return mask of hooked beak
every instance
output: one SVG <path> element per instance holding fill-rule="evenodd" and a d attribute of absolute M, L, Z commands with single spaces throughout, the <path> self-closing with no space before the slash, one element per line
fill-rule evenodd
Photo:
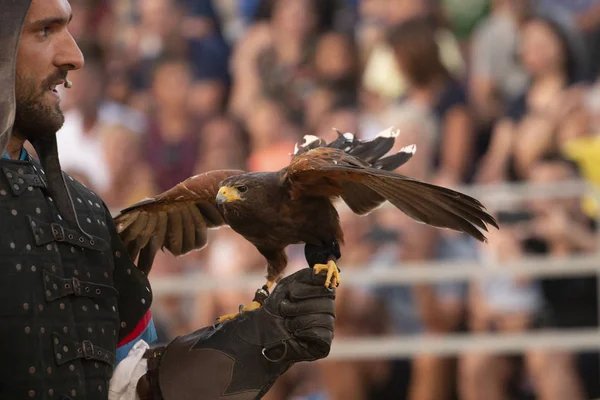
<path fill-rule="evenodd" d="M 240 193 L 234 188 L 225 186 L 220 188 L 216 198 L 216 204 L 220 206 L 225 203 L 234 201 L 241 200 Z"/>

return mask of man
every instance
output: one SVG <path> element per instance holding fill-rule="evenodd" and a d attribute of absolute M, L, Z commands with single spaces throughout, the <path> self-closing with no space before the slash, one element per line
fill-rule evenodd
<path fill-rule="evenodd" d="M 152 294 L 147 277 L 133 265 L 119 239 L 110 214 L 100 198 L 60 170 L 55 135 L 64 120 L 56 87 L 68 81 L 66 73 L 83 67 L 84 58 L 67 28 L 72 17 L 68 0 L 0 0 L 0 193 L 0 399 L 178 399 L 219 399 L 242 400 L 260 398 L 280 375 L 296 362 L 321 359 L 329 353 L 333 332 L 335 292 L 324 288 L 324 279 L 307 268 L 281 281 L 260 309 L 218 326 L 205 328 L 176 339 L 164 348 L 149 349 L 145 339 L 152 338 L 150 309 Z M 30 156 L 22 146 L 27 139 L 36 149 L 39 161 Z"/>

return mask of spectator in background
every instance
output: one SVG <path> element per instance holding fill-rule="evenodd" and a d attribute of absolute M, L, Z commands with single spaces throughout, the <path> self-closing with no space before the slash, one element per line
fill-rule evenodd
<path fill-rule="evenodd" d="M 586 114 L 578 102 L 573 100 L 578 91 L 578 84 L 582 83 L 583 69 L 581 59 L 576 51 L 577 47 L 560 23 L 546 16 L 538 15 L 527 19 L 523 25 L 520 58 L 526 71 L 531 77 L 527 90 L 511 104 L 506 116 L 495 126 L 489 149 L 484 156 L 477 178 L 481 182 L 487 183 L 508 180 L 523 179 L 532 163 L 545 154 L 559 151 L 567 140 L 587 133 Z"/>
<path fill-rule="evenodd" d="M 254 102 L 246 122 L 250 138 L 251 153 L 248 160 L 248 168 L 252 171 L 275 171 L 289 164 L 290 156 L 299 137 L 297 128 L 287 117 L 284 106 L 272 99 L 266 97 Z"/>
<path fill-rule="evenodd" d="M 479 24 L 473 35 L 471 43 L 471 74 L 469 82 L 470 103 L 480 123 L 487 127 L 505 114 L 507 104 L 519 96 L 527 82 L 527 74 L 518 58 L 519 30 L 521 25 L 533 7 L 533 0 L 492 0 L 492 13 Z"/>
<path fill-rule="evenodd" d="M 163 57 L 154 70 L 152 90 L 153 100 L 148 134 L 145 143 L 145 156 L 147 161 L 152 167 L 158 191 L 165 191 L 192 175 L 198 158 L 199 140 L 199 131 L 197 127 L 197 122 L 190 113 L 188 107 L 188 90 L 193 79 L 190 65 L 187 59 L 174 57 Z"/>
<path fill-rule="evenodd" d="M 107 163 L 104 154 L 101 136 L 99 132 L 105 122 L 101 118 L 101 110 L 103 106 L 104 91 L 105 83 L 107 79 L 103 54 L 99 47 L 92 44 L 82 44 L 81 48 L 86 60 L 86 67 L 68 74 L 74 86 L 65 93 L 64 107 L 65 123 L 57 134 L 58 149 L 61 155 L 61 165 L 65 171 L 75 170 L 81 175 L 86 176 L 91 185 L 90 189 L 100 192 L 106 192 L 111 186 L 111 181 Z"/>
<path fill-rule="evenodd" d="M 476 331 L 518 332 L 529 329 L 555 329 L 591 327 L 597 325 L 597 309 L 596 278 L 549 278 L 540 280 L 522 279 L 516 280 L 495 278 L 487 281 L 480 286 L 475 286 L 471 303 L 472 315 L 471 326 Z M 493 233 L 485 250 L 499 263 L 517 260 L 527 254 L 550 254 L 558 257 L 575 254 L 590 254 L 597 249 L 597 239 L 593 232 L 593 222 L 582 212 L 580 197 L 568 199 L 536 199 L 528 202 L 528 213 L 518 222 L 502 221 L 502 230 Z M 567 351 L 540 350 L 527 352 L 525 356 L 525 370 L 529 373 L 535 394 L 542 400 L 563 399 L 582 399 L 598 396 L 598 373 L 597 354 L 586 354 L 582 357 Z M 515 363 L 504 357 L 482 354 L 470 354 L 462 357 L 462 387 L 465 400 L 485 398 L 502 399 L 509 395 L 509 379 L 514 376 Z M 553 155 L 548 155 L 537 161 L 529 169 L 527 177 L 533 183 L 555 183 L 574 178 L 577 173 L 572 163 Z"/>
<path fill-rule="evenodd" d="M 398 100 L 398 107 L 402 107 L 405 103 L 415 103 L 432 114 L 438 125 L 438 133 L 434 141 L 434 167 L 437 172 L 436 182 L 451 185 L 465 181 L 472 166 L 471 162 L 474 131 L 473 124 L 468 106 L 465 88 L 445 67 L 440 57 L 440 50 L 435 37 L 435 29 L 424 19 L 418 18 L 402 23 L 390 32 L 389 41 L 401 71 L 407 82 L 407 92 Z"/>
<path fill-rule="evenodd" d="M 100 130 L 99 135 L 103 144 L 103 153 L 106 161 L 111 183 L 110 189 L 100 194 L 110 209 L 119 210 L 156 194 L 156 189 L 151 168 L 145 161 L 142 153 L 144 137 L 122 125 L 112 125 L 108 124 Z"/>

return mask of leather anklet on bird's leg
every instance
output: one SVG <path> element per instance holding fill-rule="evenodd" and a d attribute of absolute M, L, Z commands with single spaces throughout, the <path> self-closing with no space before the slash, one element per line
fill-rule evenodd
<path fill-rule="evenodd" d="M 339 273 L 340 271 L 337 266 L 334 260 L 329 260 L 327 264 L 315 264 L 314 267 L 315 271 L 315 275 L 319 274 L 322 271 L 327 271 L 327 278 L 325 284 L 326 287 L 338 287 L 340 283 L 340 277 Z"/>
<path fill-rule="evenodd" d="M 270 290 L 274 283 L 274 281 L 267 281 L 267 283 L 260 288 L 256 290 L 254 298 L 252 302 L 248 306 L 240 305 L 238 313 L 232 313 L 221 316 L 216 319 L 216 322 L 219 323 L 236 318 L 240 313 L 251 311 L 259 308 L 263 306 L 264 302 L 270 294 L 269 290 Z"/>

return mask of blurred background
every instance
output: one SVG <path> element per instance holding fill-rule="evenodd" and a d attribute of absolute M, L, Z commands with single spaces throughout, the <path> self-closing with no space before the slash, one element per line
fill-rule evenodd
<path fill-rule="evenodd" d="M 489 244 L 478 243 L 461 234 L 416 224 L 394 208 L 384 207 L 363 218 L 339 205 L 346 238 L 341 257 L 342 285 L 338 291 L 335 347 L 327 360 L 295 365 L 277 382 L 265 400 L 460 399 L 588 399 L 600 396 L 600 336 L 598 329 L 598 272 L 600 268 L 597 197 L 600 169 L 600 0 L 70 0 L 75 17 L 70 28 L 86 57 L 85 69 L 69 74 L 74 88 L 62 91 L 66 120 L 58 138 L 63 168 L 98 193 L 114 211 L 170 188 L 191 175 L 214 169 L 277 170 L 288 163 L 295 144 L 307 133 L 334 140 L 333 127 L 369 140 L 391 125 L 401 130 L 396 149 L 414 143 L 419 151 L 397 172 L 475 194 L 500 221 L 501 230 L 489 232 Z M 249 303 L 265 272 L 265 263 L 254 247 L 228 228 L 211 232 L 208 248 L 177 259 L 168 254 L 158 255 L 150 277 L 156 292 L 153 312 L 161 342 L 213 323 L 215 316 L 235 311 L 240 303 Z M 287 274 L 306 266 L 302 246 L 290 247 Z M 560 332 L 547 347 L 530 335 Z M 514 274 L 534 268 L 535 274 Z"/>

